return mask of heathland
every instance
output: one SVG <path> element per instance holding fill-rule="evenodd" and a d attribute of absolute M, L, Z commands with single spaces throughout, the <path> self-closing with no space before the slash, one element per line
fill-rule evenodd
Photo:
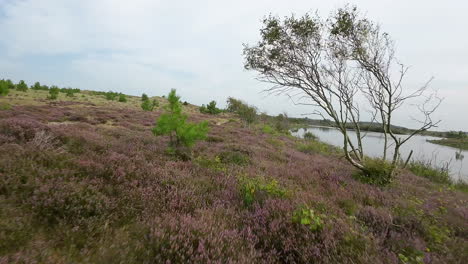
<path fill-rule="evenodd" d="M 468 263 L 468 197 L 466 185 L 452 184 L 444 172 L 431 169 L 421 164 L 413 164 L 385 186 L 361 182 L 355 175 L 355 169 L 344 160 L 339 150 L 315 140 L 312 135 L 305 139 L 294 138 L 280 127 L 270 123 L 279 118 L 258 117 L 255 122 L 247 122 L 237 114 L 206 109 L 200 112 L 198 107 L 185 102 L 181 108 L 191 122 L 207 121 L 209 129 L 208 135 L 193 146 L 189 157 L 181 158 L 167 151 L 169 136 L 155 136 L 152 130 L 168 101 L 162 97 L 147 98 L 151 111 L 143 111 L 141 97 L 83 91 L 53 94 L 43 90 L 18 91 L 13 89 L 0 100 L 0 263 Z"/>

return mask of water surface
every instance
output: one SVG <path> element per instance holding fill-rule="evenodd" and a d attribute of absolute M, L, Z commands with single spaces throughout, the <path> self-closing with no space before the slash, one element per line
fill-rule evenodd
<path fill-rule="evenodd" d="M 468 151 L 459 150 L 455 148 L 434 144 L 427 141 L 433 139 L 439 139 L 434 137 L 417 135 L 413 137 L 402 146 L 400 151 L 403 159 L 407 159 L 406 158 L 412 149 L 413 151 L 412 159 L 422 161 L 431 162 L 432 166 L 438 167 L 447 166 L 449 169 L 450 175 L 454 181 L 462 180 L 468 183 Z M 308 128 L 300 129 L 292 134 L 301 138 L 305 132 L 311 132 L 322 141 L 342 148 L 343 136 L 337 129 L 328 127 L 313 126 Z M 381 157 L 384 141 L 384 137 L 382 133 L 374 132 L 368 132 L 366 137 L 362 140 L 364 152 L 367 156 L 376 157 Z M 355 131 L 348 131 L 349 135 L 353 140 L 355 137 Z M 460 159 L 455 153 L 460 152 L 465 158 Z M 391 150 L 387 155 L 391 157 L 392 153 Z M 406 137 L 406 135 L 402 135 L 398 137 Z"/>

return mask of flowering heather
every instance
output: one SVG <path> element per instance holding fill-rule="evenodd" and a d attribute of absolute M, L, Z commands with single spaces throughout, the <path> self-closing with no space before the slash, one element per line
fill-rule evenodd
<path fill-rule="evenodd" d="M 166 153 L 169 138 L 156 136 L 150 131 L 161 111 L 148 112 L 140 109 L 140 101 L 129 96 L 127 106 L 75 100 L 50 102 L 42 98 L 30 103 L 12 105 L 11 109 L 0 110 L 0 263 L 422 263 L 468 263 L 468 194 L 404 171 L 390 186 L 380 187 L 359 182 L 352 177 L 354 169 L 343 160 L 339 152 L 322 153 L 310 143 L 313 139 L 306 141 L 279 134 L 266 133 L 254 127 L 247 128 L 231 114 L 202 115 L 195 106 L 184 106 L 191 122 L 209 121 L 210 130 L 206 140 L 198 142 L 193 148 L 193 159 L 189 161 L 180 160 Z"/>

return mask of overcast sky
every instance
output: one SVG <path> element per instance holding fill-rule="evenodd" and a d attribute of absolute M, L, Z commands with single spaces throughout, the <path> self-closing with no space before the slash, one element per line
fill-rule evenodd
<path fill-rule="evenodd" d="M 36 81 L 49 85 L 53 84 L 93 90 L 111 90 L 134 95 L 160 95 L 167 94 L 171 88 L 176 88 L 182 99 L 200 105 L 214 99 L 223 107 L 228 96 L 242 99 L 271 114 L 276 114 L 285 111 L 294 117 L 312 111 L 304 106 L 295 106 L 285 97 L 268 96 L 261 91 L 269 86 L 255 80 L 255 73 L 243 70 L 242 43 L 254 43 L 258 40 L 262 17 L 270 13 L 283 16 L 318 10 L 322 16 L 327 16 L 330 11 L 347 3 L 355 4 L 373 20 L 379 22 L 384 30 L 390 34 L 396 42 L 398 59 L 411 67 L 406 84 L 407 87 L 418 87 L 433 75 L 435 79 L 432 84 L 445 99 L 435 118 L 442 120 L 440 130 L 468 130 L 468 21 L 467 16 L 468 2 L 461 0 L 396 0 L 338 1 L 308 0 L 298 1 L 248 0 L 227 1 L 213 0 L 166 1 L 146 0 L 0 0 L 0 78 L 8 78 L 17 81 L 23 79 L 30 84 Z M 415 126 L 407 112 L 397 116 L 397 124 L 411 127 Z"/>

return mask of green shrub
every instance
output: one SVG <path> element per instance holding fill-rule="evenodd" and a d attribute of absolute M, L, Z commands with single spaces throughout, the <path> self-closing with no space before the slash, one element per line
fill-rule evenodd
<path fill-rule="evenodd" d="M 16 90 L 20 91 L 25 92 L 28 90 L 28 85 L 24 82 L 26 81 L 21 80 L 16 86 Z"/>
<path fill-rule="evenodd" d="M 115 92 L 110 91 L 108 92 L 107 92 L 104 94 L 106 99 L 112 101 L 116 99 L 119 94 Z"/>
<path fill-rule="evenodd" d="M 305 138 L 303 139 L 312 140 L 316 140 L 317 138 L 314 134 L 310 132 L 305 132 L 307 133 L 304 133 L 303 137 Z"/>
<path fill-rule="evenodd" d="M 196 124 L 187 122 L 187 116 L 182 113 L 182 107 L 180 101 L 180 97 L 176 95 L 175 89 L 172 89 L 168 96 L 168 100 L 169 104 L 165 107 L 166 112 L 160 116 L 156 123 L 156 125 L 153 129 L 153 133 L 158 136 L 163 135 L 170 135 L 170 149 L 177 151 L 182 147 L 189 148 L 193 146 L 197 140 L 205 139 L 208 131 L 208 124 L 206 121 Z"/>
<path fill-rule="evenodd" d="M 9 92 L 9 87 L 7 82 L 3 80 L 0 80 L 0 96 L 6 96 Z"/>
<path fill-rule="evenodd" d="M 119 97 L 118 101 L 121 102 L 127 102 L 127 99 L 125 94 L 120 93 L 119 96 Z"/>
<path fill-rule="evenodd" d="M 143 93 L 141 98 L 141 102 L 142 100 L 143 102 L 149 100 L 148 94 L 147 96 L 145 93 Z"/>
<path fill-rule="evenodd" d="M 221 162 L 228 164 L 234 164 L 242 166 L 247 165 L 250 163 L 250 157 L 247 155 L 238 151 L 224 151 L 219 154 L 219 159 L 220 157 Z"/>
<path fill-rule="evenodd" d="M 195 163 L 202 167 L 211 169 L 218 172 L 226 172 L 227 170 L 226 166 L 224 165 L 219 156 L 217 156 L 213 159 L 211 159 L 203 157 L 200 156 L 195 159 Z"/>
<path fill-rule="evenodd" d="M 39 82 L 35 82 L 35 83 L 32 87 L 31 85 L 31 89 L 36 90 L 41 90 L 41 86 L 42 87 Z"/>
<path fill-rule="evenodd" d="M 143 100 L 141 107 L 144 111 L 153 111 L 154 108 L 159 106 L 159 104 L 157 100 L 155 99 L 152 100 L 154 101 L 151 101 L 149 99 Z"/>
<path fill-rule="evenodd" d="M 364 161 L 364 170 L 359 171 L 354 174 L 354 178 L 362 182 L 375 185 L 384 186 L 388 184 L 392 181 L 392 170 L 393 172 L 392 165 L 388 162 L 380 158 L 366 158 Z"/>
<path fill-rule="evenodd" d="M 240 192 L 245 206 L 249 206 L 256 202 L 262 202 L 268 197 L 275 197 L 284 198 L 287 194 L 287 190 L 281 187 L 275 179 L 269 180 L 262 177 L 253 177 L 240 176 L 239 179 Z"/>
<path fill-rule="evenodd" d="M 293 223 L 294 223 L 306 226 L 312 231 L 316 232 L 317 231 L 321 231 L 323 228 L 324 224 L 323 219 L 323 215 L 318 214 L 312 209 L 306 206 L 302 206 L 294 211 L 292 219 Z"/>
<path fill-rule="evenodd" d="M 408 162 L 407 168 L 416 175 L 419 176 L 427 178 L 432 181 L 438 183 L 449 184 L 451 183 L 451 179 L 447 168 L 436 168 L 432 167 L 430 163 L 426 162 L 418 161 L 413 161 L 409 163 Z"/>
<path fill-rule="evenodd" d="M 72 89 L 68 89 L 67 91 L 66 89 L 66 96 L 69 97 L 74 97 L 74 93 Z"/>
<path fill-rule="evenodd" d="M 309 154 L 312 154 L 317 153 L 329 155 L 334 153 L 338 153 L 339 151 L 340 150 L 335 147 L 330 145 L 319 141 L 309 141 L 305 142 L 302 142 L 297 144 L 297 149 L 302 152 Z"/>
<path fill-rule="evenodd" d="M 272 127 L 267 124 L 266 124 L 262 126 L 262 132 L 268 134 L 275 134 L 276 132 Z"/>
<path fill-rule="evenodd" d="M 52 86 L 49 90 L 49 94 L 48 99 L 52 100 L 56 100 L 58 98 L 59 92 L 60 91 L 58 87 L 54 86 Z"/>
<path fill-rule="evenodd" d="M 236 113 L 240 118 L 242 120 L 248 125 L 249 125 L 255 122 L 257 117 L 257 108 L 253 106 L 251 106 L 245 103 L 240 100 L 230 97 L 229 97 L 227 101 L 228 106 L 227 107 L 227 111 L 230 112 Z"/>
<path fill-rule="evenodd" d="M 216 107 L 216 103 L 215 101 L 211 101 L 207 106 L 203 105 L 199 108 L 199 111 L 202 113 L 210 114 L 214 115 L 218 114 L 222 112 L 221 109 L 220 109 Z"/>

